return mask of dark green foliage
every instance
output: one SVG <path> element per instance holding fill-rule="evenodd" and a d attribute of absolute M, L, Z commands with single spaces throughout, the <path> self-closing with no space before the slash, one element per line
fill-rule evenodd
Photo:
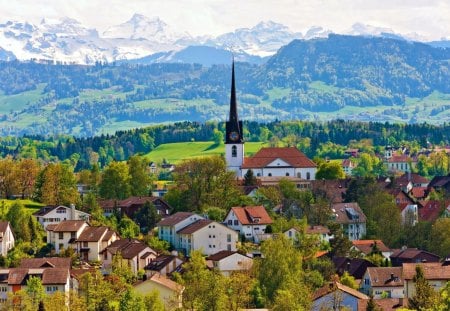
<path fill-rule="evenodd" d="M 161 217 L 157 212 L 156 208 L 152 202 L 148 201 L 144 204 L 144 205 L 134 216 L 134 221 L 138 224 L 139 224 L 141 231 L 144 233 L 148 232 L 155 227 L 157 222 L 158 223 L 161 219 Z"/>
<path fill-rule="evenodd" d="M 425 279 L 424 274 L 422 267 L 419 264 L 416 268 L 416 274 L 413 279 L 415 286 L 416 293 L 413 297 L 408 299 L 409 304 L 409 308 L 416 310 L 424 310 L 436 304 L 437 298 L 437 294 L 427 280 Z"/>
<path fill-rule="evenodd" d="M 253 170 L 249 169 L 244 176 L 244 186 L 253 186 L 257 185 L 257 180 L 255 176 L 254 175 Z"/>

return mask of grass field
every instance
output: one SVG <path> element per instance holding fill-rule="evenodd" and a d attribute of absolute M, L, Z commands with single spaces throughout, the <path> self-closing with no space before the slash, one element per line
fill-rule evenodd
<path fill-rule="evenodd" d="M 151 160 L 160 164 L 164 158 L 168 163 L 177 163 L 187 158 L 207 156 L 218 155 L 224 155 L 225 151 L 225 144 L 217 145 L 210 141 L 205 142 L 189 142 L 165 144 L 159 146 L 145 156 Z M 245 145 L 245 154 L 250 155 L 255 153 L 265 145 L 264 143 L 256 142 L 247 142 Z"/>
<path fill-rule="evenodd" d="M 6 204 L 4 205 L 8 208 L 15 203 L 18 202 L 22 203 L 27 210 L 31 213 L 33 213 L 39 210 L 44 204 L 36 202 L 29 200 L 25 200 L 17 199 L 15 200 L 1 199 L 0 202 L 1 205 Z"/>
<path fill-rule="evenodd" d="M 44 84 L 39 84 L 35 90 L 28 91 L 17 94 L 11 95 L 6 95 L 2 92 L 0 92 L 0 114 L 8 114 L 12 111 L 19 112 L 31 103 L 35 102 L 42 97 L 43 97 L 42 93 L 44 88 Z"/>

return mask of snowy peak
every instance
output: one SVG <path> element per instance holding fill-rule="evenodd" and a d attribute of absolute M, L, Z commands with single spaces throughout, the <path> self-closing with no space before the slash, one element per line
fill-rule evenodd
<path fill-rule="evenodd" d="M 38 28 L 43 32 L 54 34 L 62 37 L 67 36 L 98 36 L 98 32 L 94 29 L 90 29 L 84 26 L 76 20 L 68 17 L 64 17 L 60 19 L 42 19 L 41 23 L 39 24 Z"/>
<path fill-rule="evenodd" d="M 103 33 L 103 37 L 106 38 L 141 40 L 142 39 L 164 43 L 172 43 L 190 36 L 189 34 L 179 34 L 158 17 L 149 18 L 141 14 L 135 14 L 126 22 L 109 28 Z"/>
<path fill-rule="evenodd" d="M 327 36 L 333 32 L 331 30 L 327 30 L 320 26 L 312 26 L 312 27 L 308 29 L 303 37 L 303 39 L 308 40 L 316 38 L 324 38 L 329 37 Z"/>

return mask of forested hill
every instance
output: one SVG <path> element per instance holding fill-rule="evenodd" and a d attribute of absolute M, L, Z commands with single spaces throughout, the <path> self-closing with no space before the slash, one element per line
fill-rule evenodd
<path fill-rule="evenodd" d="M 242 63 L 236 65 L 236 74 L 240 115 L 243 119 L 264 122 L 275 120 L 317 120 L 342 119 L 367 121 L 420 122 L 450 122 L 450 49 L 434 48 L 428 45 L 392 39 L 334 35 L 326 39 L 294 41 L 281 49 L 266 63 L 259 66 Z M 230 66 L 213 66 L 208 68 L 193 64 L 113 65 L 98 64 L 94 66 L 47 64 L 32 62 L 23 63 L 14 61 L 0 63 L 0 135 L 49 134 L 66 134 L 78 136 L 93 136 L 162 122 L 224 120 L 227 114 L 229 98 Z"/>

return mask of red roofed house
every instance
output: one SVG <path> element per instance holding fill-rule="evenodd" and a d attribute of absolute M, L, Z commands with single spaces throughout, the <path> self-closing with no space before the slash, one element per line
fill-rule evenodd
<path fill-rule="evenodd" d="M 446 204 L 442 205 L 440 201 L 436 200 L 431 200 L 424 203 L 423 207 L 419 209 L 419 219 L 423 221 L 426 221 L 433 222 L 439 218 L 444 212 L 446 206 L 448 206 L 448 201 Z"/>
<path fill-rule="evenodd" d="M 56 224 L 51 224 L 47 225 L 46 229 L 47 235 L 47 243 L 53 244 L 55 248 L 56 253 L 59 254 L 62 249 L 66 249 L 69 247 L 75 248 L 77 240 L 85 228 L 89 226 L 87 222 L 83 220 L 66 220 Z"/>
<path fill-rule="evenodd" d="M 176 232 L 179 239 L 179 249 L 183 251 L 185 255 L 189 256 L 192 250 L 201 250 L 203 254 L 210 255 L 224 250 L 231 251 L 236 251 L 236 245 L 238 241 L 238 233 L 235 231 L 217 222 L 207 219 L 200 219 Z"/>
<path fill-rule="evenodd" d="M 241 234 L 248 240 L 252 240 L 255 242 L 259 242 L 263 237 L 265 233 L 266 226 L 273 223 L 272 220 L 263 206 L 248 206 L 244 207 L 232 207 L 225 218 L 224 223 L 225 225 Z"/>
<path fill-rule="evenodd" d="M 104 210 L 105 216 L 109 216 L 116 211 L 123 215 L 126 214 L 129 218 L 133 218 L 135 213 L 141 209 L 147 202 L 151 202 L 155 207 L 158 215 L 159 215 L 163 218 L 169 216 L 171 208 L 169 204 L 164 200 L 162 198 L 150 196 L 135 196 L 119 201 L 115 200 L 104 200 L 99 202 L 100 207 Z"/>
<path fill-rule="evenodd" d="M 312 305 L 311 310 L 317 311 L 322 310 L 332 310 L 344 308 L 347 310 L 365 310 L 365 307 L 369 298 L 369 297 L 362 293 L 358 291 L 347 286 L 341 284 L 337 282 L 332 282 L 325 285 L 321 288 L 315 291 L 312 297 Z M 337 305 L 340 308 L 336 308 Z"/>
<path fill-rule="evenodd" d="M 394 172 L 398 172 L 398 171 L 406 173 L 411 171 L 414 166 L 415 168 L 416 161 L 413 160 L 413 159 L 406 155 L 402 154 L 403 155 L 394 155 L 386 161 L 388 171 Z"/>
<path fill-rule="evenodd" d="M 136 275 L 139 270 L 143 270 L 151 261 L 157 257 L 157 253 L 151 248 L 144 243 L 140 241 L 132 239 L 120 239 L 122 240 L 117 240 L 112 243 L 106 248 L 102 251 L 103 257 L 103 266 L 102 266 L 105 271 L 109 271 L 111 268 L 114 256 L 119 253 L 122 258 L 123 263 L 130 268 L 132 272 Z"/>
<path fill-rule="evenodd" d="M 404 298 L 404 282 L 402 276 L 402 267 L 368 267 L 363 277 L 362 281 L 360 285 L 360 290 L 364 293 L 368 295 L 372 295 L 376 299 L 380 299 L 384 296 L 388 296 L 385 298 Z"/>
<path fill-rule="evenodd" d="M 438 292 L 443 287 L 450 281 L 450 266 L 439 262 L 426 262 L 424 263 L 405 263 L 402 265 L 403 271 L 403 277 L 405 284 L 405 298 L 410 298 L 414 297 L 415 293 L 415 282 L 413 282 L 413 279 L 416 274 L 416 267 L 420 265 L 423 271 L 424 277 L 429 283 L 434 290 Z"/>
<path fill-rule="evenodd" d="M 373 252 L 378 252 L 385 258 L 389 260 L 393 252 L 380 240 L 353 240 L 352 243 L 352 249 L 358 250 L 360 252 L 365 255 L 369 255 Z"/>
<path fill-rule="evenodd" d="M 346 176 L 351 176 L 352 174 L 353 169 L 357 166 L 356 165 L 351 159 L 344 159 L 343 161 L 342 159 L 342 164 L 341 164 L 343 168 L 344 172 Z"/>

